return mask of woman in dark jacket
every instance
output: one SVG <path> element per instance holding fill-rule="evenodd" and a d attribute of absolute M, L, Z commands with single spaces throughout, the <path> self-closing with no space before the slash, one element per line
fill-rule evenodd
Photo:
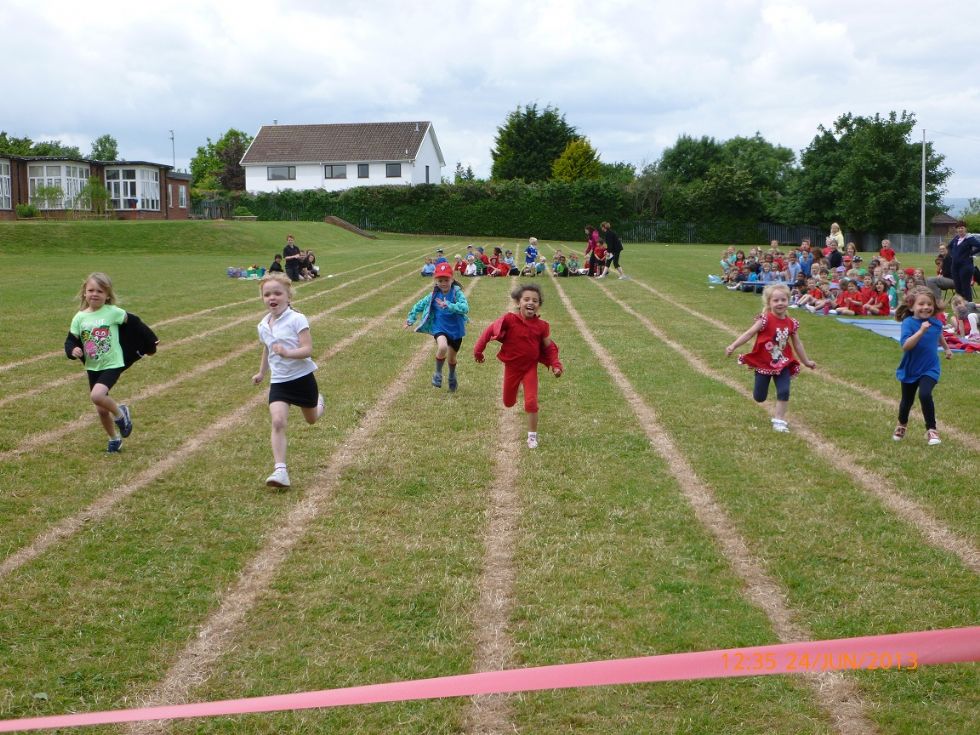
<path fill-rule="evenodd" d="M 620 280 L 628 280 L 619 262 L 620 255 L 624 248 L 621 240 L 617 234 L 612 230 L 609 222 L 602 222 L 600 227 L 609 253 L 612 256 L 611 261 L 611 265 L 618 271 Z"/>

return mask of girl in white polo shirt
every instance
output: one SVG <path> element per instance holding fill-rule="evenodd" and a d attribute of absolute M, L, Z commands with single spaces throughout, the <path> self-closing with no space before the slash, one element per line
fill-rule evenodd
<path fill-rule="evenodd" d="M 307 318 L 290 307 L 292 288 L 289 278 L 281 273 L 268 273 L 260 282 L 261 297 L 269 312 L 258 325 L 259 338 L 263 346 L 259 372 L 252 377 L 253 383 L 259 384 L 270 371 L 269 409 L 271 420 L 271 443 L 275 469 L 265 482 L 269 487 L 288 488 L 290 484 L 286 464 L 286 429 L 289 406 L 294 404 L 300 408 L 307 423 L 314 424 L 324 414 L 324 400 L 313 373 L 318 368 L 312 359 L 312 339 Z"/>

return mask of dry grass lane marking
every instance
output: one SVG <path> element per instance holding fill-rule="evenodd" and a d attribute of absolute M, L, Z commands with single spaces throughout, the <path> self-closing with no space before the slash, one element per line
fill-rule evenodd
<path fill-rule="evenodd" d="M 898 402 L 895 396 L 888 396 L 870 387 L 855 384 L 825 371 L 821 371 L 817 374 L 826 381 L 855 392 L 862 396 L 869 397 L 884 405 L 891 407 L 893 414 Z M 738 336 L 741 331 L 720 323 L 717 319 L 704 314 L 685 305 L 672 300 L 648 284 L 634 280 L 637 285 L 692 316 L 709 324 L 723 332 L 732 336 Z M 959 429 L 955 426 L 943 425 L 943 432 L 968 447 L 980 447 L 980 437 Z"/>
<path fill-rule="evenodd" d="M 722 507 L 717 503 L 710 488 L 698 478 L 696 471 L 660 424 L 654 410 L 646 403 L 592 333 L 565 293 L 559 282 L 554 280 L 558 294 L 583 338 L 623 394 L 645 432 L 652 447 L 663 458 L 685 497 L 691 505 L 699 522 L 715 539 L 735 572 L 746 584 L 746 597 L 767 615 L 779 640 L 785 643 L 812 640 L 812 634 L 798 621 L 781 586 L 769 576 Z M 820 705 L 830 717 L 836 731 L 842 735 L 863 735 L 877 731 L 865 715 L 865 707 L 854 684 L 838 671 L 805 675 Z"/>
<path fill-rule="evenodd" d="M 132 405 L 165 392 L 184 382 L 209 373 L 248 352 L 255 349 L 255 342 L 249 343 L 228 353 L 222 357 L 182 373 L 174 379 L 145 388 L 126 401 L 127 405 Z M 55 429 L 30 436 L 18 446 L 0 453 L 0 461 L 8 460 L 58 440 L 85 427 L 92 423 L 92 412 L 88 411 L 77 418 Z M 376 295 L 397 282 L 410 278 L 415 272 L 410 272 L 314 315 L 308 317 L 308 322 L 313 323 L 348 306 Z M 202 334 L 173 343 L 169 346 L 190 341 L 206 335 Z M 84 377 L 84 368 L 80 373 L 80 377 Z M 256 324 L 261 316 L 254 317 Z"/>
<path fill-rule="evenodd" d="M 236 410 L 198 432 L 164 459 L 138 475 L 130 482 L 100 497 L 83 510 L 62 520 L 43 532 L 29 544 L 10 555 L 0 563 L 0 579 L 42 554 L 56 543 L 68 538 L 93 522 L 97 522 L 107 515 L 115 505 L 171 470 L 180 466 L 189 455 L 214 442 L 220 435 L 244 424 L 251 411 L 267 400 L 267 394 L 259 393 Z M 417 300 L 417 293 L 394 306 L 353 334 L 339 341 L 317 358 L 318 362 L 325 362 L 358 341 L 368 332 L 382 325 Z"/>
<path fill-rule="evenodd" d="M 198 317 L 202 315 L 245 304 L 254 303 L 254 298 L 225 304 L 174 317 L 155 323 L 155 327 L 163 326 Z M 0 373 L 19 367 L 43 360 L 64 355 L 63 351 L 54 351 L 17 361 L 0 365 Z M 342 276 L 367 268 L 376 268 L 379 264 L 398 259 L 403 262 L 406 256 L 401 254 L 387 259 L 374 262 L 335 274 L 334 277 Z M 315 298 L 326 291 L 305 298 Z M 304 285 L 298 285 L 297 289 L 303 289 Z M 374 276 L 379 272 L 373 271 Z"/>
<path fill-rule="evenodd" d="M 479 600 L 474 613 L 475 656 L 473 668 L 475 672 L 498 671 L 514 667 L 514 642 L 509 630 L 514 604 L 516 573 L 514 558 L 520 513 L 520 504 L 517 490 L 518 466 L 515 456 L 521 449 L 515 438 L 521 433 L 517 411 L 506 409 L 498 400 L 498 443 L 493 481 L 490 488 L 487 524 L 484 535 L 484 559 L 479 585 Z M 472 696 L 465 717 L 464 732 L 474 735 L 499 735 L 516 732 L 509 695 Z"/>
<path fill-rule="evenodd" d="M 381 397 L 331 456 L 327 465 L 316 477 L 313 484 L 290 511 L 283 523 L 270 533 L 268 542 L 252 559 L 243 570 L 231 591 L 222 598 L 218 607 L 202 625 L 193 641 L 184 648 L 159 686 L 138 704 L 143 707 L 186 702 L 193 689 L 206 681 L 219 657 L 227 650 L 243 625 L 246 615 L 268 589 L 280 567 L 306 533 L 311 522 L 319 516 L 330 499 L 343 474 L 369 445 L 395 403 L 407 390 L 413 375 L 418 372 L 431 353 L 431 345 L 427 342 L 420 346 L 405 367 L 381 393 Z M 142 735 L 169 731 L 171 720 L 136 722 L 125 729 L 127 733 Z M 472 291 L 475 281 L 466 291 Z"/>
<path fill-rule="evenodd" d="M 801 419 L 794 419 L 793 428 L 805 441 L 810 448 L 814 450 L 831 465 L 853 477 L 865 491 L 878 499 L 886 507 L 920 533 L 933 547 L 957 557 L 968 569 L 980 575 L 980 550 L 976 549 L 971 542 L 954 532 L 929 513 L 919 504 L 900 493 L 887 479 L 862 467 L 854 456 L 841 447 L 837 446 L 812 430 Z M 697 372 L 725 385 L 750 400 L 751 392 L 742 384 L 729 377 L 719 374 L 680 344 L 672 340 L 644 316 L 612 294 L 604 284 L 597 284 L 607 297 L 619 304 L 621 308 L 642 323 L 648 331 L 680 355 Z M 774 409 L 769 402 L 759 407 L 774 416 Z"/>

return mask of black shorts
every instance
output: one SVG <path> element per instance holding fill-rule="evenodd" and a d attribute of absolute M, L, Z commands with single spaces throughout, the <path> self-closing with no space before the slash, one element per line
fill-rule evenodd
<path fill-rule="evenodd" d="M 433 333 L 433 338 L 436 339 L 440 336 L 442 336 L 446 338 L 448 344 L 454 351 L 458 353 L 460 349 L 462 343 L 463 337 L 455 338 L 451 337 L 447 334 L 443 332 Z"/>
<path fill-rule="evenodd" d="M 99 371 L 97 370 L 89 370 L 87 371 L 90 388 L 94 388 L 95 384 L 103 384 L 109 391 L 113 387 L 118 380 L 125 368 L 112 368 Z"/>
<path fill-rule="evenodd" d="M 289 381 L 270 384 L 269 395 L 269 403 L 276 402 L 282 402 L 304 408 L 312 408 L 318 405 L 318 386 L 313 372 L 299 378 Z"/>

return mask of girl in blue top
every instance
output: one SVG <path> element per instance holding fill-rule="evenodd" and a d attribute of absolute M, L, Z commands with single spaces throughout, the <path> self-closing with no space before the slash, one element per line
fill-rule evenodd
<path fill-rule="evenodd" d="M 951 358 L 952 354 L 946 342 L 941 323 L 935 315 L 939 310 L 935 295 L 927 287 L 915 287 L 910 289 L 905 300 L 896 310 L 896 319 L 901 322 L 902 359 L 896 371 L 896 375 L 901 384 L 901 398 L 898 421 L 892 437 L 897 442 L 905 437 L 910 412 L 917 391 L 927 431 L 926 438 L 929 445 L 937 445 L 941 443 L 937 427 L 932 392 L 940 377 L 940 363 L 936 348 L 942 345 L 947 359 Z"/>
<path fill-rule="evenodd" d="M 408 329 L 418 321 L 415 331 L 432 334 L 436 342 L 435 371 L 432 377 L 432 385 L 436 388 L 442 388 L 443 367 L 448 356 L 449 366 L 448 388 L 450 392 L 455 392 L 458 386 L 456 373 L 457 357 L 465 332 L 465 323 L 468 318 L 468 303 L 461 287 L 453 278 L 453 268 L 447 263 L 441 263 L 436 266 L 434 276 L 435 285 L 432 291 L 415 304 L 408 315 L 404 328 Z"/>

